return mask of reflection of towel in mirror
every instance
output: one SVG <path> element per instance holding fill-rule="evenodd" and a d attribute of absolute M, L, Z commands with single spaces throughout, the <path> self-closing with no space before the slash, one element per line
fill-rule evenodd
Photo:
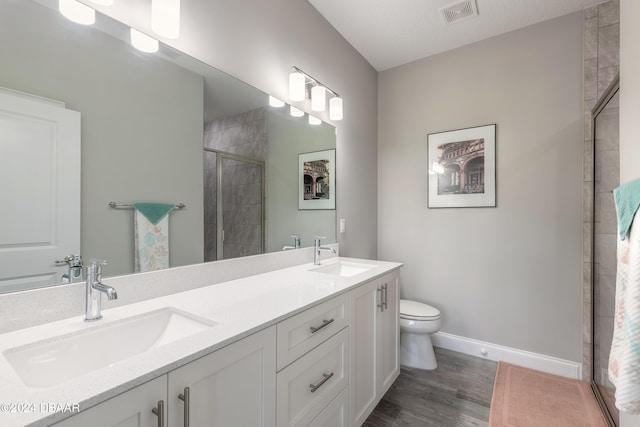
<path fill-rule="evenodd" d="M 164 269 L 169 267 L 169 212 L 177 206 L 170 204 L 148 203 L 133 203 L 135 209 L 134 222 L 135 272 L 143 272 Z"/>
<path fill-rule="evenodd" d="M 620 232 L 624 230 L 626 239 L 617 241 L 617 264 L 615 310 L 613 338 L 609 362 L 609 378 L 616 387 L 615 393 L 616 405 L 620 410 L 633 414 L 640 414 L 640 220 L 633 221 L 634 215 L 640 202 L 640 179 L 622 186 L 614 191 Z M 634 207 L 633 212 L 629 214 L 629 207 Z"/>

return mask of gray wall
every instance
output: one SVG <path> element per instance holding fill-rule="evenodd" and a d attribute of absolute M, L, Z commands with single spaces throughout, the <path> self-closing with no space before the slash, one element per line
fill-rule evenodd
<path fill-rule="evenodd" d="M 399 259 L 406 264 L 401 273 L 401 297 L 427 302 L 439 308 L 443 316 L 443 332 L 574 361 L 581 361 L 582 211 L 582 143 L 583 139 L 582 70 L 582 13 L 576 13 L 519 30 L 383 72 L 379 76 L 379 210 L 378 247 L 380 259 Z M 427 209 L 426 139 L 429 133 L 482 125 L 497 123 L 497 208 Z"/>
<path fill-rule="evenodd" d="M 203 250 L 202 177 L 203 87 L 202 77 L 167 62 L 143 55 L 128 45 L 97 30 L 78 26 L 64 18 L 56 11 L 42 7 L 40 13 L 29 12 L 28 18 L 32 24 L 27 26 L 12 13 L 4 14 L 0 31 L 2 62 L 0 69 L 0 86 L 65 102 L 67 108 L 81 112 L 82 164 L 82 199 L 81 250 L 85 257 L 104 258 L 110 262 L 104 273 L 110 275 L 133 272 L 133 210 L 111 210 L 107 205 L 110 200 L 129 203 L 139 201 L 186 203 L 188 208 L 170 215 L 170 260 L 172 266 L 201 262 Z M 18 13 L 24 5 L 19 2 L 2 5 Z M 82 34 L 71 38 L 69 32 Z M 57 24 L 51 25 L 51 16 Z"/>
<path fill-rule="evenodd" d="M 376 257 L 377 199 L 377 125 L 377 72 L 359 54 L 308 2 L 296 0 L 252 0 L 234 1 L 182 0 L 181 35 L 178 40 L 166 40 L 169 44 L 264 91 L 284 100 L 288 98 L 288 76 L 294 64 L 340 93 L 344 100 L 344 120 L 334 123 L 337 128 L 338 175 L 337 194 L 338 218 L 345 218 L 347 232 L 339 235 L 340 251 L 342 255 L 370 258 Z M 117 2 L 111 7 L 92 6 L 126 23 L 149 31 L 148 0 L 132 0 L 128 2 Z M 309 113 L 310 107 L 306 101 L 295 105 Z M 328 121 L 328 115 L 318 116 Z"/>

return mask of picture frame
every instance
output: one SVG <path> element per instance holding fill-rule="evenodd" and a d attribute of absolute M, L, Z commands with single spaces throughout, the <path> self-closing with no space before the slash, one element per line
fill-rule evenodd
<path fill-rule="evenodd" d="M 427 141 L 427 155 L 428 185 L 427 202 L 428 208 L 487 207 L 496 207 L 496 124 L 481 126 L 428 134 Z"/>
<path fill-rule="evenodd" d="M 330 149 L 321 151 L 299 154 L 299 184 L 298 188 L 299 200 L 299 210 L 336 210 L 335 160 L 336 156 L 336 149 Z"/>

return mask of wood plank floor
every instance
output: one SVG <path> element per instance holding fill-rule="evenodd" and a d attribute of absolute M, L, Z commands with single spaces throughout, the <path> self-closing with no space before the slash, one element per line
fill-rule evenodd
<path fill-rule="evenodd" d="M 497 363 L 488 360 L 435 347 L 438 369 L 431 371 L 402 368 L 400 375 L 363 425 L 363 427 L 410 427 L 487 426 L 490 406 Z"/>

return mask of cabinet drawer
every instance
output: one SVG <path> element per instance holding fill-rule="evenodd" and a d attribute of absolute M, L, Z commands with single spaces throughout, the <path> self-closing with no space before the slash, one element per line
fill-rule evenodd
<path fill-rule="evenodd" d="M 310 352 L 277 374 L 277 426 L 306 426 L 348 385 L 348 328 L 345 328 Z"/>
<path fill-rule="evenodd" d="M 311 423 L 308 427 L 348 427 L 348 389 L 344 389 Z"/>
<path fill-rule="evenodd" d="M 277 370 L 279 371 L 349 324 L 350 314 L 349 294 L 344 294 L 309 309 L 277 324 Z"/>

